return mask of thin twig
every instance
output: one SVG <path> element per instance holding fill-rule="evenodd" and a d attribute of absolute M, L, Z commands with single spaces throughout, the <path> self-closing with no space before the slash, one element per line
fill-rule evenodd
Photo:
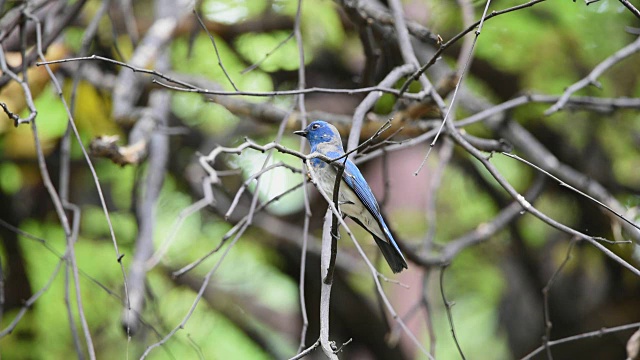
<path fill-rule="evenodd" d="M 347 143 L 347 150 L 353 149 L 357 147 L 360 138 L 362 125 L 363 125 L 364 119 L 368 111 L 374 106 L 376 102 L 382 95 L 380 92 L 371 92 L 363 99 L 357 107 L 354 113 L 349 136 Z M 377 85 L 383 87 L 388 87 L 392 86 L 402 77 L 413 71 L 416 67 L 414 65 L 406 64 L 395 68 Z"/>
<path fill-rule="evenodd" d="M 524 105 L 532 103 L 555 103 L 561 98 L 559 96 L 532 94 L 526 94 L 497 105 L 455 122 L 455 127 L 461 128 L 505 112 L 511 109 Z M 585 97 L 569 97 L 564 108 L 579 109 L 583 109 L 607 113 L 611 113 L 619 109 L 640 109 L 640 99 L 634 98 L 607 98 Z"/>
<path fill-rule="evenodd" d="M 199 265 L 212 255 L 219 251 L 229 238 L 235 235 L 236 238 L 240 236 L 245 232 L 249 225 L 249 214 L 248 214 L 240 220 L 237 224 L 224 235 L 218 245 L 200 258 L 172 273 L 172 277 L 178 277 L 193 269 Z M 278 201 L 284 196 L 292 192 L 302 186 L 302 183 L 301 183 L 293 187 L 274 197 L 268 201 L 260 205 L 255 209 L 254 213 L 260 212 L 271 204 Z M 214 195 L 205 195 L 205 196 L 202 200 L 212 201 Z M 204 202 L 198 202 L 200 207 Z"/>
<path fill-rule="evenodd" d="M 304 207 L 303 235 L 301 253 L 299 283 L 299 298 L 302 320 L 302 324 L 300 334 L 300 341 L 297 353 L 301 353 L 306 343 L 306 339 L 309 322 L 306 306 L 305 289 L 305 281 L 308 240 L 309 240 L 309 228 L 311 215 L 309 196 L 307 186 L 307 178 L 303 174 L 302 179 Z M 302 12 L 302 0 L 298 0 L 293 31 L 272 50 L 263 57 L 263 59 L 243 70 L 243 74 L 252 70 L 259 65 L 293 37 L 295 36 L 298 53 L 298 89 L 302 90 L 306 88 L 306 70 L 304 50 L 304 44 L 301 30 Z M 300 115 L 302 128 L 306 128 L 307 124 L 307 114 L 304 94 L 297 95 L 297 102 Z M 299 146 L 300 152 L 305 149 L 306 143 L 305 139 L 300 138 Z M 314 344 L 319 344 L 319 340 Z"/>
<path fill-rule="evenodd" d="M 629 11 L 639 19 L 640 19 L 640 11 L 635 7 L 627 0 L 619 0 Z"/>
<path fill-rule="evenodd" d="M 417 100 L 421 99 L 420 95 L 410 93 L 402 94 L 397 89 L 375 86 L 350 89 L 334 88 L 310 87 L 302 89 L 290 90 L 268 91 L 263 92 L 259 91 L 228 91 L 203 89 L 196 86 L 161 73 L 157 71 L 131 65 L 127 63 L 97 55 L 90 55 L 92 56 L 61 59 L 62 60 L 40 61 L 35 64 L 39 66 L 78 61 L 101 61 L 127 68 L 133 71 L 155 76 L 171 83 L 179 85 L 179 87 L 169 85 L 153 79 L 152 82 L 156 83 L 161 86 L 174 90 L 186 92 L 190 92 L 208 95 L 269 97 L 317 93 L 341 94 L 354 95 L 376 91 L 393 94 L 400 97 Z"/>
<path fill-rule="evenodd" d="M 571 258 L 571 254 L 572 250 L 578 239 L 574 238 L 569 244 L 565 258 L 549 279 L 546 285 L 542 290 L 543 296 L 543 309 L 545 328 L 545 334 L 543 337 L 543 346 L 544 344 L 547 352 L 547 358 L 550 360 L 552 359 L 551 349 L 548 345 L 551 338 L 551 334 L 552 324 L 550 317 L 549 306 L 548 299 L 550 290 L 560 273 L 564 268 Z"/>
<path fill-rule="evenodd" d="M 616 64 L 639 51 L 640 51 L 640 36 L 636 40 L 623 48 L 619 50 L 596 66 L 589 74 L 588 76 L 568 87 L 558 101 L 543 113 L 548 116 L 562 109 L 571 95 L 589 85 L 593 85 L 600 88 L 600 84 L 597 80 L 603 73 Z"/>
<path fill-rule="evenodd" d="M 296 360 L 301 359 L 308 355 L 320 345 L 320 341 L 318 340 L 315 342 L 309 347 L 303 350 L 298 352 L 299 353 L 289 359 L 290 360 Z"/>
<path fill-rule="evenodd" d="M 265 61 L 274 53 L 278 50 L 290 40 L 294 37 L 294 32 L 292 32 L 284 39 L 271 50 L 266 53 L 261 60 L 258 61 L 244 69 L 241 72 L 242 75 L 252 71 L 257 68 Z M 300 63 L 300 67 L 304 67 L 304 63 Z"/>
<path fill-rule="evenodd" d="M 437 217 L 436 204 L 439 187 L 440 188 L 446 167 L 451 159 L 453 152 L 453 143 L 450 139 L 445 139 L 439 153 L 439 160 L 436 166 L 431 173 L 430 180 L 426 194 L 427 198 L 426 215 L 428 230 L 423 242 L 423 249 L 427 251 L 431 250 L 435 236 L 437 224 Z"/>
<path fill-rule="evenodd" d="M 448 265 L 444 265 L 440 271 L 440 289 L 443 302 L 444 303 L 452 337 L 459 353 L 462 359 L 465 360 L 465 356 L 458 341 L 455 330 L 451 309 L 454 304 L 453 302 L 449 302 L 446 298 L 444 290 L 444 273 Z"/>
<path fill-rule="evenodd" d="M 449 124 L 449 133 L 456 143 L 461 146 L 474 157 L 481 162 L 484 167 L 499 184 L 504 189 L 521 205 L 523 210 L 530 213 L 547 224 L 557 229 L 573 236 L 576 236 L 587 241 L 610 258 L 629 270 L 637 276 L 640 276 L 640 271 L 616 254 L 599 243 L 591 237 L 576 230 L 557 221 L 538 210 L 513 188 L 513 187 L 501 174 L 490 161 L 483 156 L 482 153 L 469 144 L 455 128 L 452 124 Z"/>
<path fill-rule="evenodd" d="M 400 96 L 398 89 L 376 86 L 350 89 L 336 88 L 308 87 L 303 89 L 291 90 L 261 91 L 228 91 L 204 89 L 193 87 L 181 87 L 169 85 L 153 79 L 152 82 L 172 90 L 191 93 L 196 93 L 206 95 L 235 96 L 273 97 L 276 96 L 287 96 L 303 94 L 323 93 L 332 94 L 338 94 L 355 95 L 377 91 Z M 401 96 L 404 98 L 415 100 L 420 100 L 423 96 L 416 94 L 408 93 Z"/>
<path fill-rule="evenodd" d="M 609 211 L 613 215 L 637 229 L 640 230 L 640 226 L 634 222 L 626 218 L 622 215 L 618 213 L 610 207 L 600 201 L 580 190 L 566 183 L 560 179 L 549 172 L 536 165 L 531 162 L 524 159 L 514 154 L 502 152 L 502 154 L 506 156 L 517 160 L 533 168 L 557 181 L 560 186 L 567 188 L 579 194 Z"/>
<path fill-rule="evenodd" d="M 49 66 L 45 65 L 46 70 L 64 107 L 77 140 L 93 178 L 107 222 L 116 253 L 116 259 L 120 266 L 123 277 L 125 296 L 128 305 L 129 300 L 127 283 L 125 270 L 121 260 L 124 255 L 120 254 L 112 224 L 101 187 L 95 169 L 83 144 L 68 105 L 63 95 L 61 87 Z M 89 352 L 90 358 L 95 360 L 95 352 L 84 313 L 81 309 L 82 305 L 78 271 L 73 259 L 75 256 L 71 253 L 74 276 L 74 280 L 76 284 L 76 299 L 79 310 L 80 319 L 84 330 Z M 29 14 L 25 14 L 36 23 L 36 36 L 38 56 L 43 61 L 47 62 L 42 50 L 41 29 L 41 25 L 38 19 Z M 43 175 L 46 173 L 46 178 L 50 181 L 44 162 L 44 156 L 39 142 L 37 138 L 37 132 L 34 121 L 32 126 L 39 158 L 42 163 Z M 62 209 L 57 210 L 65 228 L 65 233 L 70 234 L 67 219 Z M 50 196 L 60 202 L 52 184 L 51 185 Z M 73 247 L 69 248 L 73 251 Z"/>
<path fill-rule="evenodd" d="M 566 337 L 561 339 L 550 341 L 545 345 L 540 346 L 530 353 L 525 356 L 520 360 L 529 360 L 541 352 L 545 350 L 546 347 L 550 347 L 566 343 L 590 338 L 597 337 L 601 337 L 608 334 L 619 332 L 632 329 L 636 329 L 640 326 L 640 322 L 635 322 L 637 323 L 632 323 L 615 327 L 606 328 L 604 327 L 599 330 L 584 333 L 572 336 Z"/>
<path fill-rule="evenodd" d="M 59 260 L 54 270 L 45 285 L 28 299 L 27 300 L 19 311 L 9 325 L 0 331 L 0 339 L 12 333 L 22 318 L 26 313 L 31 306 L 50 288 L 54 280 L 57 276 L 60 270 L 64 260 Z"/>
<path fill-rule="evenodd" d="M 452 109 L 455 109 L 455 102 L 461 84 L 468 69 L 469 68 L 473 58 L 473 54 L 475 46 L 480 35 L 486 14 L 490 5 L 491 0 L 487 0 L 483 14 L 477 29 L 475 32 L 475 37 L 469 49 L 466 61 L 465 61 L 464 66 L 459 72 L 457 81 L 451 99 L 449 106 L 447 108 L 439 129 L 434 138 L 422 162 L 413 175 L 417 176 L 426 162 L 432 149 L 435 145 L 441 132 L 444 128 L 451 113 Z"/>
<path fill-rule="evenodd" d="M 490 14 L 483 17 L 439 47 L 439 48 L 434 54 L 431 59 L 407 79 L 400 89 L 399 97 L 405 94 L 411 82 L 416 80 L 431 66 L 437 61 L 445 50 L 455 43 L 465 35 L 473 30 L 475 27 L 480 25 L 481 23 L 494 17 L 535 5 L 546 0 L 530 0 L 532 1 L 499 11 L 494 11 Z"/>
<path fill-rule="evenodd" d="M 186 219 L 193 214 L 201 210 L 207 206 L 216 203 L 211 189 L 211 183 L 209 178 L 205 178 L 203 181 L 203 189 L 204 197 L 192 204 L 182 210 L 179 214 L 167 236 L 158 249 L 146 262 L 145 266 L 148 271 L 157 265 L 165 255 L 174 239 L 175 239 L 178 231 Z"/>
<path fill-rule="evenodd" d="M 193 13 L 202 29 L 206 32 L 214 48 L 219 66 L 222 70 L 225 76 L 235 91 L 239 91 L 239 90 L 229 75 L 227 71 L 222 62 L 215 39 L 203 22 L 200 16 L 194 7 Z"/>
<path fill-rule="evenodd" d="M 299 173 L 303 172 L 299 169 L 289 165 L 283 162 L 277 162 L 279 163 L 272 164 L 264 168 L 248 177 L 242 184 L 236 193 L 228 211 L 224 215 L 225 219 L 229 218 L 235 209 L 241 197 L 252 182 L 268 172 L 275 169 L 280 168 L 284 168 L 288 169 L 294 173 Z"/>
<path fill-rule="evenodd" d="M 150 353 L 155 348 L 163 345 L 181 329 L 183 329 L 186 324 L 193 314 L 205 291 L 213 275 L 219 267 L 230 251 L 240 238 L 238 235 L 229 245 L 218 261 L 216 263 L 209 271 L 206 275 L 196 297 L 187 313 L 183 318 L 179 325 L 172 330 L 164 337 L 159 341 L 147 347 L 140 359 L 141 360 L 145 359 Z"/>

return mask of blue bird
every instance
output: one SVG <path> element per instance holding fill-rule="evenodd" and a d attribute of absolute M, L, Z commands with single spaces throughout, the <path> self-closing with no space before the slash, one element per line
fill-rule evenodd
<path fill-rule="evenodd" d="M 346 160 L 339 191 L 339 200 L 340 210 L 369 232 L 373 237 L 390 267 L 395 274 L 408 267 L 406 261 L 393 237 L 380 212 L 379 206 L 368 184 L 357 167 L 351 160 Z M 339 132 L 334 126 L 324 121 L 316 120 L 303 129 L 293 133 L 304 137 L 309 141 L 312 153 L 317 152 L 333 159 L 345 154 Z M 317 177 L 317 184 L 332 200 L 337 173 L 336 165 L 331 165 L 318 158 L 313 158 L 310 162 Z M 345 161 L 341 159 L 335 162 L 341 164 Z"/>

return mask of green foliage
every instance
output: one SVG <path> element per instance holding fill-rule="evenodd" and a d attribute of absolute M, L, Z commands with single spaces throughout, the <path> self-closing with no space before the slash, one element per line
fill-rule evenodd
<path fill-rule="evenodd" d="M 189 40 L 185 38 L 176 39 L 172 44 L 172 63 L 176 70 L 188 74 L 207 77 L 221 85 L 227 90 L 233 90 L 233 88 L 219 64 L 210 39 L 206 34 L 199 34 L 191 46 L 191 50 L 189 50 Z M 234 51 L 221 39 L 217 36 L 213 34 L 220 56 L 220 60 L 224 66 L 228 75 L 238 88 L 247 91 L 268 91 L 272 90 L 272 84 L 270 78 L 262 72 L 257 70 L 243 74 L 240 73 L 245 67 L 242 61 L 236 56 Z"/>
<path fill-rule="evenodd" d="M 64 107 L 56 93 L 53 85 L 49 85 L 34 101 L 35 109 L 47 109 L 47 111 L 37 115 L 38 133 L 45 141 L 49 139 L 61 137 L 66 130 L 68 117 Z M 28 110 L 26 110 L 20 115 L 24 117 L 28 116 Z"/>
<path fill-rule="evenodd" d="M 172 158 L 155 210 L 154 248 L 167 250 L 157 265 L 149 270 L 147 305 L 143 317 L 154 330 L 128 341 L 123 335 L 119 315 L 123 305 L 123 278 L 105 216 L 77 142 L 71 147 L 73 199 L 82 209 L 79 239 L 74 248 L 80 274 L 81 297 L 99 358 L 134 358 L 184 319 L 198 292 L 170 276 L 171 272 L 195 261 L 219 245 L 233 224 L 206 209 L 187 216 L 185 210 L 197 200 L 188 188 L 193 185 L 192 164 L 196 152 L 211 149 L 210 137 L 225 146 L 238 144 L 242 135 L 250 133 L 259 144 L 274 141 L 276 131 L 257 125 L 196 93 L 172 92 L 171 109 L 181 122 L 203 138 L 179 148 L 171 146 Z M 517 82 L 517 91 L 559 94 L 570 84 L 584 77 L 601 61 L 634 39 L 632 35 L 621 35 L 630 16 L 618 1 L 601 1 L 586 7 L 583 2 L 549 1 L 486 21 L 475 48 L 475 60 L 462 85 L 494 102 L 502 101 L 501 86 L 479 75 L 487 68 Z M 293 355 L 298 345 L 233 301 L 238 298 L 278 315 L 299 316 L 298 281 L 280 270 L 283 260 L 269 231 L 252 226 L 226 254 L 231 239 L 188 274 L 199 281 L 219 264 L 206 291 L 213 293 L 211 304 L 203 297 L 185 326 L 166 345 L 151 354 L 152 359 L 197 358 L 202 353 L 213 359 L 266 359 L 270 356 L 247 334 L 238 318 L 244 319 L 280 350 Z M 295 20 L 298 0 L 204 0 L 201 15 L 222 31 L 213 34 L 220 59 L 203 29 L 193 39 L 181 28 L 169 45 L 172 71 L 210 81 L 213 90 L 234 90 L 228 76 L 241 91 L 266 91 L 295 88 L 295 71 L 300 67 L 298 45 L 289 28 L 232 34 L 223 32 L 270 15 Z M 448 300 L 456 303 L 452 310 L 457 333 L 465 353 L 493 359 L 509 359 L 506 336 L 497 326 L 498 309 L 507 284 L 502 264 L 513 240 L 507 230 L 457 255 L 446 271 L 445 290 Z M 32 292 L 42 289 L 59 263 L 62 269 L 11 336 L 0 339 L 1 353 L 5 358 L 67 358 L 74 353 L 65 299 L 65 277 L 72 268 L 40 243 L 21 236 L 19 242 Z M 512 119 L 524 125 L 546 129 L 561 138 L 564 146 L 581 156 L 600 147 L 612 165 L 614 187 L 635 189 L 640 182 L 637 111 L 618 111 L 610 115 L 564 111 L 547 118 L 543 114 L 550 104 L 532 104 L 511 110 Z M 301 21 L 305 65 L 315 65 L 328 55 L 356 76 L 362 71 L 364 56 L 360 36 L 334 0 L 304 0 Z M 461 234 L 484 226 L 499 210 L 483 185 L 475 182 L 454 160 L 445 171 L 436 204 L 437 222 L 432 256 Z M 92 159 L 104 193 L 124 266 L 129 269 L 139 226 L 132 210 L 144 187 L 147 165 L 121 167 L 103 159 Z M 9 122 L 0 126 L 0 145 L 5 162 L 0 163 L 0 191 L 13 197 L 42 184 L 35 162 L 31 129 L 26 125 L 14 130 Z M 128 129 L 119 128 L 110 117 L 109 79 L 117 73 L 110 64 L 91 62 L 106 73 L 104 90 L 87 81 L 79 84 L 74 118 L 85 146 L 95 135 L 120 135 L 124 145 Z M 53 175 L 57 175 L 58 145 L 67 128 L 68 114 L 50 84 L 35 99 L 38 130 Z M 532 254 L 545 254 L 545 270 L 557 268 L 565 259 L 569 241 L 556 241 L 559 232 L 524 212 L 514 225 Z M 588 87 L 576 94 L 598 96 L 640 96 L 638 54 L 599 77 L 602 89 Z M 249 151 L 219 159 L 242 175 L 224 179 L 236 187 L 266 166 L 281 162 L 302 170 L 300 159 L 274 152 Z M 41 238 L 60 255 L 66 251 L 66 238 L 47 197 L 19 227 Z M 454 1 L 432 1 L 425 5 L 428 14 L 408 13 L 410 19 L 427 25 L 447 41 L 462 29 L 459 5 Z M 438 342 L 437 358 L 457 358 L 435 270 L 429 268 L 428 290 Z M 535 202 L 537 208 L 562 223 L 575 224 L 582 219 L 573 193 L 556 186 Z M 259 190 L 255 179 L 249 182 L 247 194 L 257 193 L 262 204 L 301 182 L 304 175 L 280 167 L 261 176 Z M 429 230 L 424 212 L 402 208 L 389 210 L 389 223 L 408 244 L 419 242 Z M 602 283 L 609 266 L 596 249 L 576 246 L 575 259 L 566 264 L 566 272 L 583 272 L 586 282 Z M 526 192 L 536 171 L 513 159 L 494 153 L 490 160 L 517 192 Z M 122 31 L 112 39 L 116 26 L 105 16 L 99 27 L 100 40 L 90 48 L 100 54 L 118 46 L 126 62 L 134 51 L 132 39 Z M 301 212 L 304 192 L 299 188 L 268 207 L 267 211 L 280 217 Z M 348 284 L 375 302 L 368 271 L 350 275 Z M 350 227 L 371 259 L 381 258 L 369 234 L 356 225 Z M 79 51 L 85 29 L 77 27 L 64 30 L 64 40 L 69 51 Z M 295 97 L 269 97 L 242 97 L 241 101 L 264 102 L 291 109 Z M 394 302 L 420 287 L 415 272 L 409 290 L 385 282 Z M 385 93 L 373 108 L 379 114 L 391 114 L 398 99 Z M 506 193 L 475 159 L 467 158 L 490 186 L 507 199 Z M 333 111 L 332 102 L 315 102 L 314 95 L 307 96 L 308 109 Z M 71 273 L 70 307 L 76 327 L 81 329 Z M 465 128 L 468 133 L 485 137 L 496 136 L 482 123 Z M 630 210 L 640 204 L 638 196 L 615 193 Z M 150 19 L 150 0 L 135 3 L 145 21 Z M 453 64 L 459 50 L 458 44 L 445 52 L 442 62 Z M 521 0 L 507 0 L 493 4 L 489 12 L 520 4 Z M 344 231 L 338 251 L 356 252 Z M 285 135 L 280 143 L 292 149 L 298 148 L 300 139 Z M 623 247 L 611 248 L 637 261 L 639 254 Z M 620 282 L 634 287 L 638 279 L 623 272 Z M 17 309 L 2 315 L 2 329 L 12 321 Z M 102 2 L 92 0 L 84 17 L 93 15 Z M 65 99 L 69 100 L 71 82 L 67 77 L 63 83 Z M 485 2 L 473 1 L 474 13 L 477 19 Z M 4 248 L 0 256 L 5 270 L 9 259 Z M 407 10 L 422 6 L 419 2 L 405 2 Z M 419 83 L 413 82 L 408 91 L 419 92 Z M 379 266 L 381 273 L 391 275 L 385 264 Z M 258 62 L 256 70 L 242 72 Z M 460 105 L 456 117 L 466 114 Z"/>
<path fill-rule="evenodd" d="M 172 96 L 172 109 L 175 113 L 179 114 L 185 123 L 206 133 L 218 136 L 223 136 L 232 130 L 239 121 L 239 118 L 234 115 L 223 106 L 213 103 L 204 102 L 201 96 L 197 94 L 185 93 L 177 93 Z"/>
<path fill-rule="evenodd" d="M 269 2 L 265 0 L 208 0 L 203 2 L 202 7 L 204 14 L 204 16 L 211 20 L 221 23 L 230 24 L 241 22 L 264 12 Z"/>
<path fill-rule="evenodd" d="M 301 162 L 300 160 L 291 156 L 275 152 L 273 152 L 269 155 L 253 151 L 247 151 L 238 156 L 233 156 L 228 159 L 231 166 L 242 169 L 243 174 L 245 178 L 257 173 L 264 167 L 270 166 L 279 162 L 282 162 L 293 167 L 300 168 Z M 289 170 L 282 167 L 278 167 L 268 172 L 261 176 L 259 192 L 259 197 L 263 202 L 283 193 L 294 186 L 302 182 L 302 178 L 298 175 L 294 174 Z M 292 213 L 300 210 L 303 205 L 303 190 L 300 188 L 283 197 L 277 201 L 268 206 L 269 211 L 282 215 Z M 297 147 L 299 143 L 293 137 L 283 137 L 281 144 L 288 147 L 293 148 Z M 249 190 L 254 191 L 257 183 L 257 179 L 253 179 L 249 184 Z M 265 164 L 268 156 L 270 160 Z"/>
<path fill-rule="evenodd" d="M 14 194 L 22 187 L 23 177 L 19 167 L 15 164 L 11 162 L 0 163 L 0 187 L 3 192 L 9 194 Z"/>
<path fill-rule="evenodd" d="M 197 358 L 199 351 L 212 358 L 229 359 L 241 358 L 254 359 L 267 359 L 266 354 L 230 321 L 222 315 L 206 306 L 206 304 L 199 304 L 188 323 L 166 346 L 166 351 L 159 351 L 152 353 L 152 359 L 172 359 L 177 354 L 183 354 L 183 356 Z M 151 274 L 150 279 L 150 286 L 158 292 L 159 296 L 156 304 L 158 313 L 162 313 L 167 324 L 177 324 L 181 322 L 193 303 L 193 292 L 187 289 L 167 287 L 166 278 Z"/>
<path fill-rule="evenodd" d="M 65 33 L 64 37 L 65 39 L 65 44 L 71 47 L 74 51 L 78 52 L 80 51 L 82 38 L 84 34 L 84 30 L 79 28 L 69 28 Z"/>
<path fill-rule="evenodd" d="M 455 298 L 455 305 L 452 309 L 456 333 L 462 348 L 466 356 L 470 354 L 482 354 L 482 358 L 499 359 L 511 359 L 507 345 L 505 335 L 499 328 L 498 324 L 495 320 L 498 316 L 496 309 L 488 306 L 484 300 L 470 296 L 462 298 Z M 437 340 L 437 358 L 452 359 L 461 357 L 451 336 L 439 336 Z M 438 306 L 435 310 L 436 315 L 434 319 L 435 331 L 439 334 L 450 334 L 451 332 L 444 307 Z M 447 299 L 451 301 L 453 297 L 448 294 Z M 426 336 L 423 343 L 428 344 Z"/>
<path fill-rule="evenodd" d="M 260 69 L 269 72 L 273 72 L 281 70 L 290 71 L 298 69 L 299 63 L 298 49 L 296 44 L 289 32 L 280 31 L 271 33 L 255 34 L 250 33 L 239 36 L 235 44 L 239 52 L 251 63 L 256 63 L 260 62 Z M 310 50 L 305 49 L 305 63 L 308 64 L 313 58 Z"/>
<path fill-rule="evenodd" d="M 301 29 L 305 45 L 315 50 L 322 48 L 325 49 L 339 50 L 344 40 L 344 32 L 338 11 L 336 5 L 333 1 L 325 0 L 319 0 L 315 1 L 302 1 Z M 280 13 L 294 17 L 297 11 L 298 4 L 298 0 L 280 0 L 275 2 L 274 10 Z"/>
<path fill-rule="evenodd" d="M 640 148 L 637 144 L 638 139 L 636 135 L 640 130 L 640 123 L 637 121 L 633 121 L 634 114 L 622 115 L 612 116 L 609 122 L 599 122 L 597 134 L 598 139 L 611 158 L 614 158 L 613 167 L 615 178 L 622 183 L 631 186 L 640 183 L 640 173 L 638 170 L 638 157 L 640 154 Z M 610 139 L 615 139 L 615 141 L 610 141 Z"/>
<path fill-rule="evenodd" d="M 133 187 L 134 185 L 136 173 L 139 169 L 135 166 L 119 166 L 107 160 L 100 161 L 95 161 L 94 165 L 99 176 L 103 184 L 108 184 L 110 190 L 113 194 L 112 199 L 118 210 L 126 210 L 130 208 L 132 204 Z"/>
<path fill-rule="evenodd" d="M 103 209 L 98 206 L 88 206 L 83 209 L 81 223 L 81 232 L 86 236 L 93 239 L 110 239 L 110 234 L 108 224 Z M 134 241 L 137 230 L 135 219 L 130 213 L 124 212 L 110 211 L 110 216 L 116 238 L 117 239 L 126 243 L 130 243 Z"/>
<path fill-rule="evenodd" d="M 449 219 L 449 224 L 454 223 L 458 225 L 454 226 L 439 226 L 438 228 L 446 233 L 437 233 L 436 239 L 446 240 L 461 235 L 474 227 L 479 223 L 491 219 L 495 209 L 493 204 L 486 193 L 479 191 L 474 181 L 452 167 L 448 167 L 443 176 L 440 194 L 447 194 L 438 196 L 437 205 L 437 213 L 439 219 Z"/>
<path fill-rule="evenodd" d="M 538 3 L 529 11 L 519 11 L 489 20 L 484 24 L 476 51 L 478 57 L 487 60 L 504 71 L 513 72 L 523 76 L 523 87 L 539 92 L 558 93 L 584 75 L 578 70 L 585 67 L 590 69 L 610 54 L 616 51 L 626 43 L 619 34 L 623 29 L 626 13 L 618 11 L 622 5 L 609 2 L 600 2 L 591 6 L 568 1 Z M 518 1 L 500 2 L 500 10 L 520 4 Z M 572 68 L 576 69 L 574 73 L 566 71 Z M 551 57 L 555 61 L 548 61 Z"/>
<path fill-rule="evenodd" d="M 68 328 L 68 315 L 65 304 L 65 275 L 66 270 L 64 262 L 47 291 L 40 297 L 37 304 L 27 313 L 27 317 L 19 323 L 15 333 L 31 334 L 25 337 L 18 336 L 3 338 L 3 355 L 12 358 L 64 358 L 69 354 L 69 350 L 73 348 L 70 331 L 62 331 L 62 323 Z M 100 324 L 104 334 L 101 338 L 104 342 L 115 341 L 121 336 L 118 316 L 113 316 L 113 308 L 121 304 L 120 300 L 97 287 L 93 279 L 108 287 L 114 287 L 122 281 L 122 275 L 118 268 L 111 265 L 116 264 L 116 257 L 110 242 L 96 242 L 84 239 L 76 244 L 75 249 L 80 274 L 80 285 L 85 314 L 90 324 Z M 19 243 L 29 270 L 29 279 L 33 293 L 42 288 L 51 280 L 52 272 L 61 261 L 58 257 L 45 249 L 41 243 L 24 239 Z M 20 227 L 26 231 L 43 239 L 60 254 L 64 253 L 65 245 L 64 235 L 58 223 L 54 222 L 39 223 L 34 221 L 28 221 Z M 69 268 L 71 287 L 69 298 L 76 326 L 80 329 L 72 272 Z M 14 311 L 3 317 L 3 329 L 18 312 Z M 113 350 L 99 348 L 101 354 L 106 355 Z M 37 319 L 46 319 L 46 321 L 37 321 Z M 102 253 L 105 256 L 94 256 Z M 52 328 L 60 330 L 52 332 Z M 32 346 L 35 342 L 40 346 Z M 114 294 L 119 295 L 117 289 Z"/>

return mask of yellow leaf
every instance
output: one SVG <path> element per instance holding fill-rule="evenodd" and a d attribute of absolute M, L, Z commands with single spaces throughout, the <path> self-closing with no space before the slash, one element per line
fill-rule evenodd
<path fill-rule="evenodd" d="M 0 90 L 0 101 L 6 104 L 10 111 L 16 114 L 21 113 L 26 107 L 26 100 L 24 92 L 20 84 L 14 81 L 12 81 Z M 50 80 L 49 76 L 44 66 L 37 67 L 34 65 L 27 69 L 27 77 L 29 89 L 33 98 L 36 98 L 43 90 Z M 58 60 L 67 57 L 67 48 L 61 44 L 52 44 L 49 48 L 45 55 L 46 60 Z M 21 65 L 21 53 L 13 52 L 5 54 L 8 65 L 17 66 Z M 8 127 L 14 123 L 3 111 L 0 120 L 0 133 L 5 132 Z M 58 64 L 50 65 L 52 71 L 56 71 L 59 66 Z M 0 77 L 4 72 L 0 71 Z M 17 75 L 22 78 L 21 74 Z"/>

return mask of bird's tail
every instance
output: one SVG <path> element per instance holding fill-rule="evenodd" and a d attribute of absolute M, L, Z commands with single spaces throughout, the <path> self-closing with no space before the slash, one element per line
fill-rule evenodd
<path fill-rule="evenodd" d="M 385 259 L 394 273 L 400 273 L 403 269 L 408 268 L 407 264 L 401 253 L 392 245 L 388 242 L 381 239 L 376 236 L 374 236 L 376 243 L 380 249 Z"/>

